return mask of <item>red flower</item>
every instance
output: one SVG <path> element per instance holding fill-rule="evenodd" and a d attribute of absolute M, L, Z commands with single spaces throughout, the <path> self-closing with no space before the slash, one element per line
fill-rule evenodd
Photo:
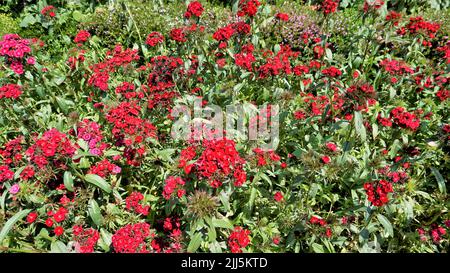
<path fill-rule="evenodd" d="M 53 220 L 50 218 L 49 218 L 45 221 L 45 225 L 48 227 L 52 227 L 53 225 Z"/>
<path fill-rule="evenodd" d="M 74 42 L 77 43 L 82 43 L 86 42 L 89 37 L 91 36 L 89 32 L 85 30 L 80 30 L 77 34 L 75 38 L 74 37 Z"/>
<path fill-rule="evenodd" d="M 54 230 L 55 235 L 58 236 L 62 235 L 64 233 L 64 229 L 60 226 L 57 226 Z"/>
<path fill-rule="evenodd" d="M 388 193 L 393 192 L 392 184 L 385 180 L 378 180 L 380 181 L 375 181 L 370 183 L 366 183 L 364 184 L 364 188 L 368 197 L 368 199 L 373 205 L 378 206 L 382 206 L 387 203 L 388 203 L 389 199 L 388 198 Z"/>
<path fill-rule="evenodd" d="M 335 152 L 337 149 L 337 145 L 333 143 L 330 142 L 326 144 L 326 146 L 330 151 Z"/>
<path fill-rule="evenodd" d="M 253 17 L 257 12 L 258 6 L 260 6 L 260 2 L 257 0 L 240 0 L 239 5 L 239 10 L 237 14 L 240 17 L 248 15 L 249 17 Z"/>
<path fill-rule="evenodd" d="M 46 6 L 41 10 L 41 14 L 45 16 L 54 17 L 55 15 L 55 11 L 54 13 L 55 7 L 51 5 L 47 6 Z"/>
<path fill-rule="evenodd" d="M 283 197 L 282 193 L 278 191 L 278 192 L 275 193 L 274 198 L 277 202 L 280 202 L 283 198 Z"/>
<path fill-rule="evenodd" d="M 184 16 L 187 18 L 191 18 L 191 16 L 193 16 L 200 17 L 204 10 L 204 9 L 200 2 L 196 1 L 194 1 L 188 4 L 187 10 Z"/>
<path fill-rule="evenodd" d="M 213 34 L 213 38 L 217 41 L 226 41 L 231 38 L 231 37 L 234 33 L 234 28 L 230 25 L 228 25 L 228 26 L 220 28 Z"/>
<path fill-rule="evenodd" d="M 31 224 L 32 223 L 37 219 L 38 215 L 36 212 L 30 212 L 27 216 L 26 221 L 27 219 L 27 223 Z"/>
<path fill-rule="evenodd" d="M 274 236 L 272 240 L 275 245 L 278 245 L 280 242 L 280 237 L 276 236 L 275 237 Z"/>
<path fill-rule="evenodd" d="M 329 156 L 322 156 L 321 159 L 324 164 L 326 164 L 330 163 L 331 160 Z"/>
<path fill-rule="evenodd" d="M 177 191 L 180 190 L 185 185 L 185 181 L 180 177 L 169 176 L 165 181 L 165 183 L 163 193 L 163 197 L 168 200 L 177 189 Z M 183 193 L 185 192 L 179 192 L 181 193 L 176 195 L 180 198 L 185 194 Z"/>
<path fill-rule="evenodd" d="M 160 44 L 164 42 L 164 37 L 161 33 L 157 32 L 153 32 L 149 34 L 146 39 L 146 44 L 152 47 L 157 46 L 155 45 Z"/>
<path fill-rule="evenodd" d="M 143 207 L 140 203 L 144 198 L 143 194 L 139 192 L 132 192 L 126 199 L 126 209 L 130 211 L 134 211 L 139 214 L 141 214 L 145 216 L 148 215 L 150 207 L 149 205 Z"/>
<path fill-rule="evenodd" d="M 78 252 L 83 253 L 92 253 L 96 244 L 100 237 L 99 233 L 98 231 L 91 228 L 87 229 L 84 229 L 80 226 L 73 226 L 73 229 L 72 227 L 74 238 L 72 239 L 80 245 L 77 247 Z"/>
<path fill-rule="evenodd" d="M 0 87 L 0 99 L 7 98 L 17 99 L 22 93 L 22 86 L 15 84 L 7 84 Z"/>
<path fill-rule="evenodd" d="M 337 8 L 339 4 L 339 0 L 324 0 L 320 8 L 324 13 L 326 15 L 330 13 L 332 13 L 336 12 Z"/>
<path fill-rule="evenodd" d="M 237 226 L 239 227 L 235 227 L 234 231 L 231 233 L 228 239 L 228 244 L 232 253 L 240 253 L 242 252 L 242 248 L 245 248 L 250 242 L 249 234 L 250 236 L 250 230 L 246 230 L 241 227 Z"/>
<path fill-rule="evenodd" d="M 289 19 L 289 18 L 288 14 L 284 13 L 277 13 L 275 17 L 278 19 L 279 19 L 283 21 L 288 21 Z"/>
<path fill-rule="evenodd" d="M 112 245 L 115 251 L 119 253 L 147 253 L 147 241 L 150 237 L 150 225 L 147 223 L 138 223 L 136 224 L 129 224 L 124 227 L 119 229 L 112 237 Z"/>
<path fill-rule="evenodd" d="M 185 31 L 181 28 L 175 28 L 171 30 L 170 35 L 173 40 L 178 42 L 182 42 L 182 43 L 187 41 L 187 39 L 185 35 Z"/>

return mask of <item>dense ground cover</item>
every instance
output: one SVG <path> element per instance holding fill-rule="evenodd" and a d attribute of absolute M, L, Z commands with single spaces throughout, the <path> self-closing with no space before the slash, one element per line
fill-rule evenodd
<path fill-rule="evenodd" d="M 397 252 L 447 252 L 449 248 L 450 216 L 447 188 L 450 169 L 450 65 L 450 45 L 446 1 L 419 2 L 415 1 L 275 1 L 241 0 L 237 1 L 67 1 L 5 1 L 0 12 L 0 252 Z M 242 104 L 245 126 L 278 117 L 279 131 L 273 140 L 276 150 L 261 149 L 266 140 L 219 138 L 197 140 L 194 134 L 185 140 L 172 138 L 172 128 L 179 118 L 175 110 L 182 104 L 194 118 L 193 106 L 199 98 L 202 107 Z M 260 105 L 269 105 L 269 111 L 256 112 Z"/>

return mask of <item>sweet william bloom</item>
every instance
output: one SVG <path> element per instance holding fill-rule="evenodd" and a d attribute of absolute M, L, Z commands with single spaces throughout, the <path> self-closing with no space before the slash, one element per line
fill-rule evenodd
<path fill-rule="evenodd" d="M 289 18 L 288 14 L 284 13 L 277 13 L 275 17 L 278 19 L 280 19 L 282 21 L 288 21 L 289 19 Z"/>
<path fill-rule="evenodd" d="M 278 192 L 275 193 L 274 198 L 277 202 L 281 202 L 283 198 L 283 197 L 282 193 L 278 191 Z"/>
<path fill-rule="evenodd" d="M 35 63 L 35 58 L 34 57 L 30 57 L 28 58 L 27 59 L 27 64 L 34 65 Z"/>
<path fill-rule="evenodd" d="M 193 16 L 200 17 L 202 14 L 204 10 L 204 9 L 200 2 L 196 1 L 192 1 L 194 2 L 189 3 L 186 13 L 184 14 L 185 18 L 190 18 Z"/>
<path fill-rule="evenodd" d="M 28 221 L 26 222 L 30 224 L 34 222 L 35 222 L 36 218 L 37 220 L 38 214 L 35 212 L 30 212 L 27 216 L 26 221 Z"/>
<path fill-rule="evenodd" d="M 48 227 L 52 227 L 53 225 L 53 220 L 50 218 L 49 218 L 45 221 L 45 225 Z"/>
<path fill-rule="evenodd" d="M 57 226 L 54 230 L 54 232 L 56 236 L 60 236 L 64 233 L 64 229 L 60 226 Z"/>
<path fill-rule="evenodd" d="M 20 191 L 20 187 L 19 184 L 15 183 L 17 184 L 15 184 L 12 186 L 11 187 L 9 190 L 9 193 L 14 195 L 18 193 Z"/>
<path fill-rule="evenodd" d="M 280 242 L 280 237 L 276 236 L 275 237 L 274 236 L 272 240 L 275 245 L 278 245 Z"/>
<path fill-rule="evenodd" d="M 329 156 L 322 156 L 321 159 L 324 164 L 326 164 L 330 163 L 331 160 Z"/>
<path fill-rule="evenodd" d="M 337 145 L 333 143 L 330 142 L 326 144 L 326 146 L 330 151 L 335 152 L 337 149 Z"/>
<path fill-rule="evenodd" d="M 284 169 L 287 168 L 287 163 L 286 162 L 282 162 L 280 165 L 280 167 Z"/>
<path fill-rule="evenodd" d="M 330 228 L 327 228 L 326 231 L 326 236 L 327 238 L 331 238 L 332 234 L 332 232 Z"/>
<path fill-rule="evenodd" d="M 146 40 L 146 44 L 152 47 L 157 46 L 155 45 L 160 44 L 164 42 L 164 37 L 161 33 L 157 32 L 153 32 L 148 35 Z"/>

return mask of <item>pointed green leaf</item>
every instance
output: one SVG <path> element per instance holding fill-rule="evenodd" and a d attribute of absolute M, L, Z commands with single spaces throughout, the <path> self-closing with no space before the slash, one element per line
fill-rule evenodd
<path fill-rule="evenodd" d="M 112 190 L 110 185 L 101 177 L 95 174 L 88 174 L 84 177 L 86 181 L 100 188 L 104 191 L 108 193 L 111 193 Z"/>

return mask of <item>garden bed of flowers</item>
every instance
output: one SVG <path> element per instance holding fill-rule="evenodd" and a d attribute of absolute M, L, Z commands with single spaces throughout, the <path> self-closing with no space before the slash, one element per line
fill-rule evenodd
<path fill-rule="evenodd" d="M 6 1 L 0 8 L 0 237 L 0 252 L 108 252 L 112 253 L 229 252 L 445 252 L 449 251 L 450 205 L 447 186 L 450 170 L 450 41 L 445 16 L 436 16 L 436 7 L 422 7 L 408 1 L 361 0 L 285 1 L 246 0 L 228 1 L 78 1 L 27 1 Z M 231 138 L 228 127 L 212 128 L 206 126 L 214 118 L 205 114 L 210 104 L 224 110 L 231 105 L 242 105 L 238 119 L 247 127 L 276 123 L 277 132 L 271 139 Z M 190 125 L 200 120 L 202 127 L 186 131 L 186 138 L 173 137 L 176 124 Z M 187 111 L 182 118 L 176 110 L 181 106 Z"/>

